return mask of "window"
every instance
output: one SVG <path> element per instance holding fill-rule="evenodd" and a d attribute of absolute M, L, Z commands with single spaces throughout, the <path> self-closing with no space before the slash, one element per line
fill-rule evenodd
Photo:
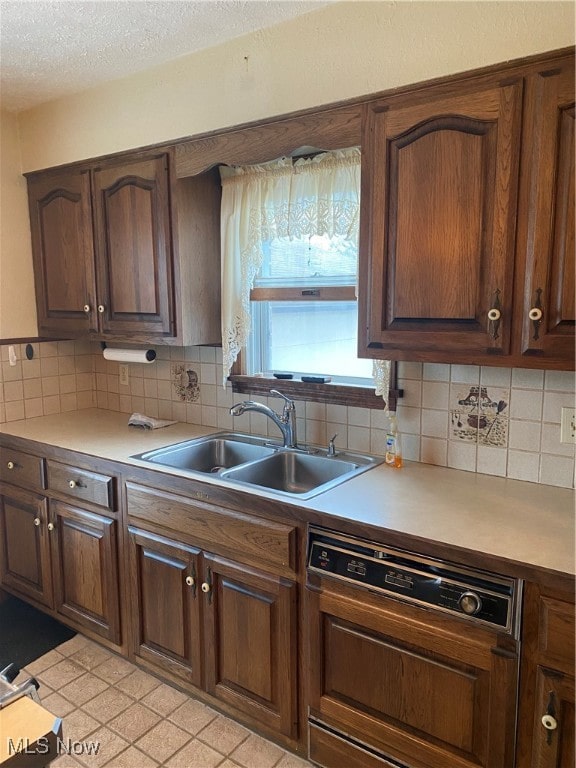
<path fill-rule="evenodd" d="M 357 246 L 342 236 L 315 235 L 305 238 L 277 239 L 263 243 L 263 262 L 250 293 L 252 322 L 250 335 L 247 342 L 246 367 L 249 374 L 293 373 L 297 378 L 303 375 L 329 376 L 333 382 L 372 386 L 372 361 L 357 358 L 357 305 L 355 293 Z"/>
<path fill-rule="evenodd" d="M 353 148 L 294 160 L 286 158 L 262 165 L 237 168 L 222 168 L 222 329 L 224 384 L 239 353 L 243 350 L 243 365 L 247 374 L 293 373 L 297 378 L 303 375 L 330 376 L 333 382 L 372 386 L 373 361 L 357 359 L 356 345 L 357 321 L 356 283 L 360 188 L 360 149 Z M 387 391 L 387 378 L 379 375 L 377 392 Z"/>

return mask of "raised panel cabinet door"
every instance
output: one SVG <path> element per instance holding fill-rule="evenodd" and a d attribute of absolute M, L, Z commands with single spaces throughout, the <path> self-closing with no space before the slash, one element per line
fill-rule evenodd
<path fill-rule="evenodd" d="M 536 707 L 534 723 L 532 753 L 532 768 L 572 768 L 576 763 L 575 730 L 575 678 L 538 666 L 536 685 Z"/>
<path fill-rule="evenodd" d="M 171 223 L 168 154 L 153 158 L 96 169 L 93 173 L 98 295 L 98 308 L 102 333 L 155 336 L 174 336 L 174 296 L 172 227 Z"/>
<path fill-rule="evenodd" d="M 545 361 L 547 366 L 574 370 L 575 312 L 575 100 L 574 58 L 572 57 L 556 66 L 535 74 L 527 79 L 525 119 L 521 174 L 518 228 L 518 319 L 519 353 L 525 357 Z"/>
<path fill-rule="evenodd" d="M 359 348 L 361 356 L 397 359 L 446 360 L 445 353 L 463 361 L 507 354 L 510 346 L 516 201 L 523 82 L 518 81 L 454 95 L 441 95 L 402 106 L 376 102 L 366 105 L 364 113 L 360 247 Z"/>
<path fill-rule="evenodd" d="M 45 498 L 26 491 L 2 485 L 0 489 L 0 538 L 1 580 L 2 584 L 48 607 L 52 607 L 52 586 L 49 544 L 47 526 L 47 503 Z"/>
<path fill-rule="evenodd" d="M 444 618 L 433 620 L 421 609 L 403 607 L 392 600 L 382 600 L 381 606 L 364 605 L 354 598 L 343 598 L 333 592 L 308 592 L 311 670 L 310 703 L 312 713 L 328 726 L 362 742 L 391 760 L 415 768 L 510 768 L 513 764 L 515 733 L 517 659 L 513 653 L 500 650 L 493 635 L 470 625 Z"/>
<path fill-rule="evenodd" d="M 206 691 L 280 733 L 294 737 L 296 728 L 297 675 L 296 668 L 296 586 L 293 582 L 261 572 L 222 558 L 205 554 L 202 590 L 207 609 L 205 617 Z"/>
<path fill-rule="evenodd" d="M 69 171 L 59 174 L 44 174 L 28 178 L 28 191 L 39 331 L 40 335 L 52 336 L 66 334 L 75 336 L 97 330 L 97 310 L 96 303 L 90 175 L 88 171 Z"/>
<path fill-rule="evenodd" d="M 120 623 L 117 536 L 117 524 L 115 520 L 51 500 L 50 505 L 51 529 L 49 533 L 52 552 L 55 599 L 55 608 L 57 612 L 70 619 L 78 625 L 86 627 L 117 644 L 121 642 Z"/>
<path fill-rule="evenodd" d="M 130 569 L 131 577 L 133 651 L 137 656 L 200 687 L 202 680 L 201 655 L 201 619 L 198 574 L 198 562 L 199 550 L 129 526 Z"/>

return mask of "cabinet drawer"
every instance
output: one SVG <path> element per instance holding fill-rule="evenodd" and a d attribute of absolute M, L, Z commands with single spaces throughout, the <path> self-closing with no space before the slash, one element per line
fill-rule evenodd
<path fill-rule="evenodd" d="M 45 470 L 44 459 L 21 451 L 2 447 L 0 458 L 0 480 L 32 490 L 45 488 Z"/>
<path fill-rule="evenodd" d="M 242 560 L 257 560 L 275 566 L 287 567 L 294 570 L 296 562 L 296 530 L 293 526 L 254 517 L 236 511 L 225 509 L 201 502 L 191 501 L 184 497 L 127 482 L 127 508 L 130 519 L 142 520 L 189 536 L 194 542 L 217 552 L 222 551 Z"/>
<path fill-rule="evenodd" d="M 57 492 L 77 501 L 82 500 L 110 510 L 114 510 L 114 482 L 112 477 L 50 460 L 47 460 L 47 486 L 50 491 Z"/>
<path fill-rule="evenodd" d="M 574 674 L 575 637 L 575 608 L 574 604 L 541 595 L 539 613 L 539 650 L 546 665 L 554 667 L 568 673 Z"/>
<path fill-rule="evenodd" d="M 360 744 L 346 739 L 330 730 L 322 727 L 311 722 L 309 728 L 309 757 L 317 764 L 326 768 L 331 768 L 344 765 L 348 768 L 395 768 L 398 764 L 389 762 L 382 756 L 378 755 L 371 749 L 365 748 Z"/>

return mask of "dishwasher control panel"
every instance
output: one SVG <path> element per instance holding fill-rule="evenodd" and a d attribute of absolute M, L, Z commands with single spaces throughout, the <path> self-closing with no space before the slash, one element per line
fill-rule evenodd
<path fill-rule="evenodd" d="M 361 584 L 374 591 L 481 623 L 517 637 L 517 605 L 519 601 L 520 584 L 518 580 L 400 550 L 384 547 L 378 544 L 317 528 L 310 528 L 308 545 L 308 570 L 355 584 Z"/>

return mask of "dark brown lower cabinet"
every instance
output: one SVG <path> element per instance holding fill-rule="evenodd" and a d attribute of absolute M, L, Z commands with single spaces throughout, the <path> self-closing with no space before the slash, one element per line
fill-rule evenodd
<path fill-rule="evenodd" d="M 110 640 L 116 644 L 120 644 L 120 613 L 119 609 L 116 520 L 58 502 L 50 501 L 50 518 L 53 528 L 49 533 L 53 555 L 54 607 L 58 613 Z"/>
<path fill-rule="evenodd" d="M 517 768 L 573 768 L 576 762 L 575 717 L 575 620 L 574 587 L 565 592 L 559 590 L 549 591 L 532 582 L 525 586 L 522 655 L 523 666 L 519 715 L 519 744 Z"/>
<path fill-rule="evenodd" d="M 206 554 L 204 558 L 204 583 L 209 587 L 205 609 L 206 687 L 209 693 L 249 715 L 269 727 L 290 737 L 296 736 L 296 586 L 293 582 L 255 570 L 229 560 Z"/>
<path fill-rule="evenodd" d="M 354 594 L 328 586 L 307 592 L 310 631 L 311 675 L 311 757 L 329 768 L 340 768 L 329 755 L 348 754 L 347 764 L 362 766 L 397 764 L 411 768 L 511 768 L 514 764 L 516 699 L 518 660 L 514 642 L 509 637 L 500 638 L 496 632 L 395 601 L 355 590 Z"/>
<path fill-rule="evenodd" d="M 296 736 L 297 675 L 296 670 L 296 586 L 293 582 L 146 531 L 129 526 L 131 590 L 133 597 L 133 650 L 136 656 L 189 682 L 266 727 L 289 737 Z"/>
<path fill-rule="evenodd" d="M 1 583 L 16 591 L 24 597 L 28 597 L 47 607 L 52 607 L 52 582 L 48 525 L 48 511 L 46 498 L 28 491 L 0 484 L 0 507 Z"/>
<path fill-rule="evenodd" d="M 121 643 L 117 553 L 117 520 L 54 501 L 22 489 L 1 486 L 0 503 L 1 583 L 17 595 L 30 599 L 54 612 L 57 616 L 70 620 L 76 628 L 89 630 L 117 645 Z"/>
<path fill-rule="evenodd" d="M 175 542 L 153 534 L 130 527 L 129 532 L 133 636 L 133 651 L 135 655 L 197 685 L 201 686 L 201 653 L 200 604 L 198 576 L 199 550 Z"/>
<path fill-rule="evenodd" d="M 538 667 L 536 673 L 536 705 L 534 716 L 532 755 L 532 768 L 572 768 L 576 764 L 575 739 L 575 681 L 573 677 L 554 670 Z"/>

